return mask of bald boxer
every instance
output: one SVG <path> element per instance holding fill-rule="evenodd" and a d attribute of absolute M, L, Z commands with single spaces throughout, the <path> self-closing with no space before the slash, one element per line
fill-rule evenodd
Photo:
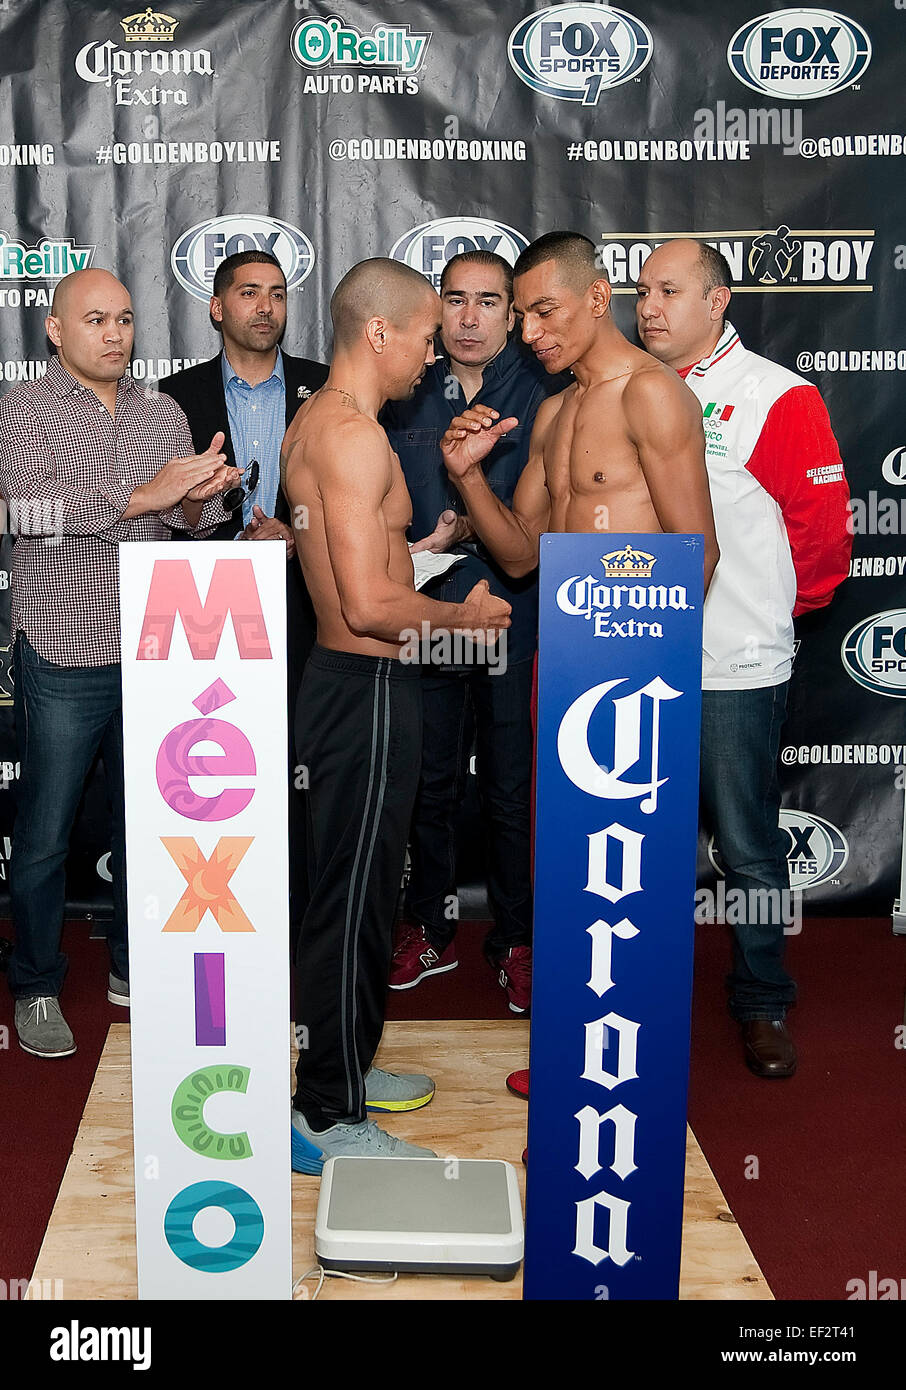
<path fill-rule="evenodd" d="M 423 276 L 393 260 L 378 258 L 358 264 L 339 282 L 331 302 L 335 349 L 327 382 L 298 412 L 284 442 L 283 465 L 287 499 L 306 525 L 295 528 L 298 555 L 317 615 L 317 645 L 308 661 L 299 695 L 296 728 L 297 756 L 308 771 L 310 901 L 302 923 L 297 954 L 297 1024 L 303 1029 L 292 1115 L 292 1160 L 295 1171 L 319 1173 L 326 1157 L 341 1155 L 426 1156 L 431 1152 L 395 1138 L 366 1118 L 366 1111 L 414 1110 L 432 1099 L 434 1084 L 426 1075 L 397 1076 L 372 1067 L 383 1026 L 395 914 L 418 775 L 421 740 L 421 667 L 400 659 L 409 632 L 460 629 L 492 635 L 509 624 L 510 606 L 479 580 L 461 604 L 444 604 L 416 592 L 406 533 L 413 511 L 400 464 L 376 418 L 386 400 L 409 398 L 434 358 L 433 342 L 440 323 L 440 299 Z"/>

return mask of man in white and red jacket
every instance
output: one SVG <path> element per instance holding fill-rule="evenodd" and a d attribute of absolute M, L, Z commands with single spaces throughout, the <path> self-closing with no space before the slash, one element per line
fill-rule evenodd
<path fill-rule="evenodd" d="M 733 902 L 746 905 L 734 927 L 733 970 L 728 982 L 730 1012 L 742 1025 L 746 1062 L 761 1077 L 789 1077 L 796 1071 L 796 1053 L 784 1019 L 797 991 L 783 964 L 785 906 L 789 889 L 785 836 L 778 826 L 780 803 L 776 761 L 792 662 L 795 616 L 827 605 L 848 572 L 851 544 L 848 522 L 849 491 L 827 411 L 817 388 L 787 369 L 747 350 L 724 315 L 731 297 L 731 271 L 723 256 L 704 242 L 683 240 L 662 244 L 645 260 L 637 286 L 637 321 L 643 347 L 680 374 L 702 403 L 710 490 L 721 557 L 704 608 L 701 770 L 701 798 L 725 866 L 728 890 L 737 889 Z"/>

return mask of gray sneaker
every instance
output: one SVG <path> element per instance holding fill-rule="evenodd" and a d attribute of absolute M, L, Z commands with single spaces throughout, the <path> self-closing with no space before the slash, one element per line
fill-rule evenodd
<path fill-rule="evenodd" d="M 415 1110 L 429 1103 L 435 1093 L 435 1083 L 428 1076 L 417 1074 L 395 1074 L 372 1067 L 365 1076 L 366 1109 L 370 1111 L 401 1112 Z"/>
<path fill-rule="evenodd" d="M 327 1158 L 343 1155 L 381 1157 L 432 1158 L 437 1156 L 433 1151 L 414 1145 L 388 1134 L 375 1123 L 367 1120 L 356 1124 L 338 1124 L 321 1133 L 311 1130 L 300 1111 L 292 1109 L 291 1165 L 294 1172 L 319 1175 Z"/>
<path fill-rule="evenodd" d="M 40 996 L 16 1000 L 14 1017 L 20 1045 L 26 1052 L 39 1057 L 52 1058 L 70 1056 L 77 1049 L 71 1032 L 63 1017 L 56 996 Z"/>
<path fill-rule="evenodd" d="M 128 981 L 124 980 L 110 972 L 108 978 L 108 984 L 107 999 L 113 1004 L 129 1007 L 130 1003 L 130 991 Z"/>

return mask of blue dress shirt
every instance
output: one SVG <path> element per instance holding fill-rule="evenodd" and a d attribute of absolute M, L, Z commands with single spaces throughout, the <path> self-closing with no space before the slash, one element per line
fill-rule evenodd
<path fill-rule="evenodd" d="M 258 486 L 251 496 L 246 497 L 242 509 L 242 526 L 247 526 L 252 518 L 252 509 L 257 504 L 269 517 L 274 515 L 280 480 L 279 467 L 281 446 L 286 429 L 285 382 L 282 356 L 278 348 L 274 370 L 268 379 L 253 387 L 234 372 L 224 351 L 221 360 L 226 405 L 237 468 L 246 469 L 253 458 L 258 460 L 260 471 Z M 248 481 L 247 471 L 242 480 L 244 487 Z"/>

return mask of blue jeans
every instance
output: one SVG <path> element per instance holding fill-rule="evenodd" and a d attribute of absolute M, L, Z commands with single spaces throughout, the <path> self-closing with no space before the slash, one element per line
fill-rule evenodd
<path fill-rule="evenodd" d="M 107 935 L 113 971 L 119 978 L 128 979 L 121 681 L 120 666 L 62 667 L 40 657 L 20 631 L 14 649 L 15 709 L 16 731 L 21 770 L 10 867 L 10 891 L 15 943 L 8 970 L 10 988 L 16 998 L 59 995 L 68 961 L 59 949 L 65 908 L 65 865 L 73 825 L 89 771 L 99 751 L 103 757 L 112 809 L 111 867 L 114 917 Z"/>
<path fill-rule="evenodd" d="M 773 686 L 746 690 L 706 691 L 702 692 L 701 797 L 706 819 L 711 825 L 725 869 L 727 891 L 742 890 L 732 900 L 739 918 L 734 924 L 733 970 L 728 979 L 730 1013 L 741 1022 L 754 1019 L 783 1019 L 788 1006 L 796 1000 L 796 986 L 783 967 L 784 933 L 778 893 L 753 900 L 752 893 L 761 890 L 781 890 L 783 903 L 788 903 L 789 880 L 786 837 L 779 828 L 780 796 L 777 768 L 780 733 L 785 715 L 788 682 Z"/>
<path fill-rule="evenodd" d="M 426 667 L 422 680 L 424 717 L 421 772 L 410 837 L 411 871 L 406 904 L 409 915 L 426 927 L 434 947 L 444 949 L 454 938 L 457 921 L 449 916 L 449 901 L 456 892 L 456 818 L 464 795 L 473 720 L 476 736 L 476 768 L 486 847 L 488 895 L 494 921 L 484 947 L 490 956 L 503 954 L 512 946 L 532 944 L 531 844 L 531 789 L 533 738 L 530 710 L 533 662 L 529 660 L 510 665 L 504 673 L 492 674 L 487 666 L 476 666 L 460 672 L 431 671 Z"/>

